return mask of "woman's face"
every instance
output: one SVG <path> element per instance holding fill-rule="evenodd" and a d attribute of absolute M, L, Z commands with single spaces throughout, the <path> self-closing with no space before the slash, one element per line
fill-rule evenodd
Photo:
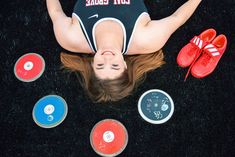
<path fill-rule="evenodd" d="M 120 76 L 124 71 L 127 67 L 126 62 L 125 62 L 122 54 L 120 53 L 122 52 L 116 52 L 111 50 L 108 50 L 104 51 L 97 51 L 97 52 L 94 57 L 93 66 L 92 64 L 95 73 L 98 78 L 103 79 L 114 79 Z"/>

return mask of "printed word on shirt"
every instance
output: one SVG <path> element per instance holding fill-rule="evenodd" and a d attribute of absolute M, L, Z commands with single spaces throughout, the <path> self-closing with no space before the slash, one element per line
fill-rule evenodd
<path fill-rule="evenodd" d="M 109 5 L 109 0 L 86 0 L 86 6 L 90 6 L 105 5 Z M 116 5 L 129 5 L 131 0 L 113 0 L 113 4 Z"/>

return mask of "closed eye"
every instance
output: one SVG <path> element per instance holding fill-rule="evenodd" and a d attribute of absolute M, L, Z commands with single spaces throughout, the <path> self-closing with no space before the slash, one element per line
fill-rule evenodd
<path fill-rule="evenodd" d="M 97 64 L 96 70 L 97 69 L 104 69 L 104 64 Z"/>
<path fill-rule="evenodd" d="M 120 65 L 116 64 L 112 64 L 113 67 L 118 67 Z"/>
<path fill-rule="evenodd" d="M 119 70 L 120 68 L 118 64 L 112 64 L 112 65 L 111 69 L 115 70 Z M 97 64 L 97 65 L 96 69 L 99 70 L 104 69 L 104 64 Z"/>
<path fill-rule="evenodd" d="M 119 65 L 117 64 L 112 64 L 112 65 L 111 69 L 118 70 L 120 69 Z"/>
<path fill-rule="evenodd" d="M 98 68 L 100 67 L 96 67 L 97 70 L 105 69 L 102 67 Z M 114 70 L 119 70 L 121 68 L 112 68 L 114 67 L 110 68 Z"/>

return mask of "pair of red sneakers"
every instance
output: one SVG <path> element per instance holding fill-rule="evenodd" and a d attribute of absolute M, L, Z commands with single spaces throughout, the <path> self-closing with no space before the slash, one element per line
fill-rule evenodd
<path fill-rule="evenodd" d="M 204 31 L 198 36 L 195 36 L 190 42 L 181 49 L 177 57 L 177 61 L 178 65 L 182 67 L 186 67 L 190 66 L 190 67 L 187 74 L 185 79 L 186 79 L 190 71 L 193 76 L 197 78 L 202 78 L 208 75 L 213 72 L 226 49 L 227 45 L 227 40 L 226 36 L 222 34 L 217 36 L 216 35 L 216 31 L 213 29 L 208 29 Z"/>

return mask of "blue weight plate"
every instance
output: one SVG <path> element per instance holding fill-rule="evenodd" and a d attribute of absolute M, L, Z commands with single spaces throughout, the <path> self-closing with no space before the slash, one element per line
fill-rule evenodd
<path fill-rule="evenodd" d="M 38 126 L 45 128 L 51 128 L 55 127 L 61 123 L 62 123 L 65 118 L 67 114 L 68 110 L 66 102 L 62 97 L 55 95 L 49 95 L 40 99 L 35 105 L 33 109 L 32 116 L 33 114 L 33 119 Z"/>

